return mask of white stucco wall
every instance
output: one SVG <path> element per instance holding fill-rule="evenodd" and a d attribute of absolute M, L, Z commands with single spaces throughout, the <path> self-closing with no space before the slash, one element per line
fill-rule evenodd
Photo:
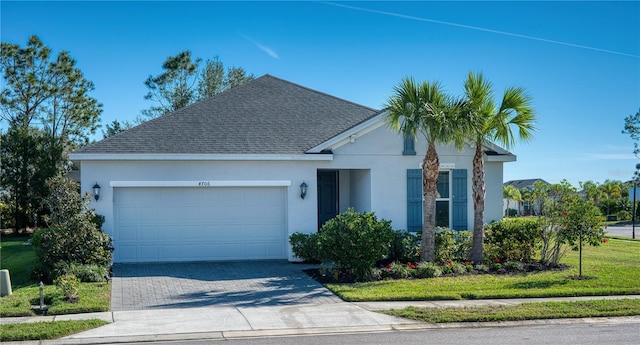
<path fill-rule="evenodd" d="M 503 163 L 499 162 L 485 162 L 485 186 L 486 190 L 485 205 L 485 224 L 495 220 L 499 220 L 503 218 L 504 211 L 503 208 Z"/>
<path fill-rule="evenodd" d="M 416 156 L 403 156 L 403 139 L 401 135 L 390 132 L 386 127 L 382 126 L 333 150 L 333 161 L 187 161 L 85 160 L 81 162 L 81 180 L 83 192 L 90 192 L 94 182 L 102 187 L 100 200 L 91 204 L 97 213 L 105 216 L 104 230 L 108 233 L 113 232 L 113 189 L 109 184 L 114 181 L 278 181 L 286 180 L 291 182 L 286 192 L 287 227 L 289 235 L 295 232 L 311 233 L 317 231 L 317 169 L 340 169 L 340 183 L 339 208 L 342 212 L 351 205 L 358 211 L 375 211 L 378 218 L 390 219 L 394 229 L 406 229 L 407 223 L 406 169 L 419 169 L 426 150 L 426 141 L 420 137 L 416 144 Z M 487 188 L 485 221 L 500 219 L 502 215 L 502 162 L 491 162 L 486 165 L 486 184 Z M 461 152 L 451 147 L 437 147 L 440 163 L 459 169 L 468 169 L 468 228 L 472 230 L 473 218 L 473 204 L 471 188 L 473 150 L 467 148 Z M 309 186 L 306 198 L 301 200 L 299 185 L 304 181 Z"/>

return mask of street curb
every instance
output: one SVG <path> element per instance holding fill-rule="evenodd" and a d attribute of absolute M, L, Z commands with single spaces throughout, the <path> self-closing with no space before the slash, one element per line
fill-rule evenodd
<path fill-rule="evenodd" d="M 164 334 L 141 336 L 108 337 L 98 338 L 66 338 L 51 340 L 15 342 L 2 342 L 8 345 L 70 345 L 83 344 L 90 345 L 161 341 L 222 340 L 299 336 L 371 333 L 435 330 L 446 329 L 478 328 L 517 327 L 525 327 L 555 325 L 567 325 L 584 323 L 602 325 L 628 323 L 640 323 L 640 316 L 626 316 L 624 317 L 575 318 L 558 319 L 513 321 L 491 322 L 465 322 L 436 324 L 430 323 L 411 323 L 392 325 L 353 327 L 329 327 L 323 328 L 285 329 L 213 332 Z"/>

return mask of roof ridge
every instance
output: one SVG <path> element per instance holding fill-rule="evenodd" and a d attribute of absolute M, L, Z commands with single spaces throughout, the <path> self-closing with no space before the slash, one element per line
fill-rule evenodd
<path fill-rule="evenodd" d="M 360 124 L 385 111 L 371 108 L 270 75 L 266 74 L 208 98 L 202 99 L 182 108 L 148 120 L 116 135 L 108 137 L 79 149 L 77 153 L 217 153 L 222 154 L 245 153 L 301 153 Z M 308 126 L 310 120 L 314 125 Z"/>
<path fill-rule="evenodd" d="M 380 112 L 380 109 L 373 108 L 342 98 L 320 91 L 289 81 L 269 74 L 264 75 L 259 78 L 270 77 L 277 80 L 312 92 L 318 94 L 322 95 L 351 104 L 362 108 L 376 112 Z"/>

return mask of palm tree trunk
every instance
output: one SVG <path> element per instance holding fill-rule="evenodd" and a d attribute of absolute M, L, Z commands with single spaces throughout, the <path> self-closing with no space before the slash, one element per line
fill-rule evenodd
<path fill-rule="evenodd" d="M 423 176 L 423 225 L 422 230 L 421 253 L 420 255 L 421 261 L 431 262 L 435 262 L 435 207 L 437 191 L 437 184 L 439 169 L 439 160 L 434 143 L 430 142 L 424 159 L 422 168 Z"/>
<path fill-rule="evenodd" d="M 474 224 L 472 244 L 471 255 L 470 259 L 480 265 L 483 261 L 483 247 L 484 225 L 484 204 L 485 194 L 484 171 L 482 146 L 480 142 L 476 146 L 476 151 L 473 160 L 473 166 L 472 189 L 474 204 Z"/>

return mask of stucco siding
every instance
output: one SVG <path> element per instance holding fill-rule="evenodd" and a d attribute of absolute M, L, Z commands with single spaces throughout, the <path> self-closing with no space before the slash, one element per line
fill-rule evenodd
<path fill-rule="evenodd" d="M 360 212 L 375 211 L 378 218 L 390 219 L 394 229 L 407 229 L 407 169 L 419 169 L 427 148 L 424 138 L 418 138 L 415 147 L 417 155 L 403 155 L 403 137 L 389 131 L 386 126 L 382 126 L 341 146 L 333 148 L 333 160 L 272 160 L 268 161 L 218 160 L 213 161 L 199 160 L 81 160 L 81 180 L 83 192 L 91 192 L 91 186 L 97 182 L 102 188 L 100 200 L 91 203 L 97 213 L 105 216 L 104 230 L 111 235 L 114 231 L 113 188 L 111 184 L 116 181 L 229 181 L 258 183 L 272 181 L 286 181 L 288 185 L 284 185 L 287 235 L 297 232 L 311 233 L 317 231 L 318 214 L 317 191 L 317 169 L 339 170 L 339 210 L 343 211 L 350 206 Z M 473 203 L 471 197 L 471 176 L 473 150 L 467 146 L 461 152 L 452 147 L 437 146 L 442 169 L 468 169 L 468 228 L 472 230 L 473 218 Z M 486 184 L 487 188 L 485 222 L 502 218 L 502 162 L 491 162 L 486 164 Z M 300 197 L 300 185 L 303 181 L 309 186 L 305 200 Z M 294 259 L 288 248 L 288 258 Z"/>

